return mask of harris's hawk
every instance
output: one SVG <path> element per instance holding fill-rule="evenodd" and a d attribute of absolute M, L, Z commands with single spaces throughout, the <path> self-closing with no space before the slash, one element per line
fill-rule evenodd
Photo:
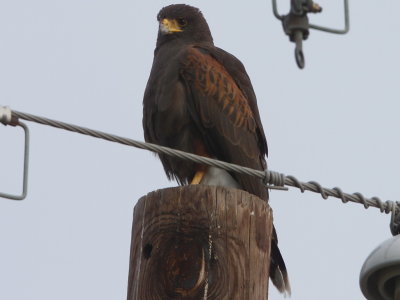
<path fill-rule="evenodd" d="M 153 64 L 143 99 L 143 128 L 144 126 L 145 141 L 260 170 L 264 170 L 266 166 L 267 145 L 257 106 L 256 97 L 249 78 L 242 63 L 231 54 L 215 46 L 209 27 L 201 12 L 196 8 L 184 4 L 165 6 L 158 14 L 159 29 Z M 196 183 L 230 186 L 241 188 L 267 201 L 269 197 L 267 189 L 259 179 L 245 175 L 233 174 L 211 167 L 207 167 L 161 154 L 159 156 L 169 179 L 175 179 L 181 184 Z M 290 294 L 290 288 L 285 264 L 278 247 L 276 234 L 274 227 L 271 251 L 270 278 L 281 293 Z"/>

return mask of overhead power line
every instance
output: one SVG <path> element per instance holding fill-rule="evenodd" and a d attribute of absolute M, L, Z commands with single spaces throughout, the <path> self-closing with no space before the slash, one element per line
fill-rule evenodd
<path fill-rule="evenodd" d="M 134 147 L 151 151 L 159 154 L 163 154 L 182 159 L 223 169 L 227 171 L 253 176 L 263 180 L 267 187 L 273 189 L 286 190 L 285 186 L 295 187 L 301 190 L 301 192 L 310 191 L 318 193 L 325 199 L 329 197 L 333 197 L 341 199 L 343 203 L 352 202 L 362 204 L 365 208 L 374 207 L 387 214 L 392 213 L 391 222 L 391 230 L 394 235 L 399 233 L 400 229 L 400 202 L 391 200 L 383 201 L 377 197 L 368 198 L 359 193 L 347 194 L 337 187 L 331 188 L 322 187 L 317 181 L 301 182 L 296 177 L 269 170 L 261 171 L 217 160 L 154 144 L 135 140 L 79 126 L 46 118 L 30 114 L 12 110 L 7 107 L 0 106 L 0 122 L 6 125 L 10 125 L 14 126 L 19 125 L 19 119 L 23 119 L 29 121 L 94 137 Z"/>

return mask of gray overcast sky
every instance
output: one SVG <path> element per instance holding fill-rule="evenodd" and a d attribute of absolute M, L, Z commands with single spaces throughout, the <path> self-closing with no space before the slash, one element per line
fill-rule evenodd
<path fill-rule="evenodd" d="M 296 176 L 303 181 L 316 180 L 328 187 L 340 186 L 346 192 L 361 192 L 367 196 L 378 196 L 383 199 L 399 200 L 398 179 L 400 144 L 399 92 L 400 44 L 398 37 L 400 1 L 355 0 L 350 2 L 351 30 L 348 35 L 340 36 L 313 31 L 305 44 L 306 70 L 298 70 L 293 57 L 293 46 L 284 35 L 280 23 L 273 17 L 270 1 L 199 0 L 185 2 L 200 8 L 209 22 L 216 45 L 234 54 L 244 63 L 253 83 L 269 145 L 269 165 L 271 169 Z M 27 122 L 31 131 L 31 150 L 29 194 L 23 203 L 0 198 L 0 300 L 125 299 L 126 293 L 132 212 L 136 200 L 153 190 L 176 185 L 167 181 L 159 161 L 148 152 Z M 15 0 L 2 2 L 0 8 L 0 105 L 8 105 L 14 109 L 142 140 L 142 96 L 151 66 L 157 31 L 156 13 L 170 1 L 84 0 Z M 294 300 L 364 299 L 358 285 L 359 272 L 366 257 L 380 243 L 390 237 L 389 218 L 374 208 L 367 210 L 356 204 L 343 205 L 338 199 L 322 200 L 321 196 L 292 189 L 288 192 L 271 191 L 271 201 L 281 249 L 288 267 Z M 21 130 L 0 126 L 1 156 L 0 191 L 19 193 L 21 184 L 23 136 Z M 342 0 L 320 0 L 324 13 L 311 18 L 314 23 L 343 28 Z M 281 1 L 280 13 L 286 13 L 289 0 Z M 270 299 L 283 299 L 271 286 Z"/>

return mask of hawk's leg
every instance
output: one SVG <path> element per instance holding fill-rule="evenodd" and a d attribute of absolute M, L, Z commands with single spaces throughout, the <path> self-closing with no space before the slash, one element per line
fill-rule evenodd
<path fill-rule="evenodd" d="M 191 184 L 200 184 L 200 183 L 202 180 L 206 172 L 206 170 L 199 170 L 201 171 L 197 171 L 194 176 L 191 182 Z"/>
<path fill-rule="evenodd" d="M 194 176 L 191 182 L 191 184 L 200 184 L 203 178 L 207 172 L 208 170 L 208 166 L 204 165 L 199 165 L 196 167 L 196 171 Z M 194 142 L 194 153 L 198 155 L 206 157 L 210 157 L 210 156 L 207 151 L 202 140 L 200 139 L 195 139 Z"/>

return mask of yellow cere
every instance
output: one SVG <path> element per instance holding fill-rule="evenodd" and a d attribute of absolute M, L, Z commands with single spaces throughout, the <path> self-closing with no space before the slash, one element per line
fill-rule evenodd
<path fill-rule="evenodd" d="M 183 31 L 180 27 L 175 19 L 173 20 L 168 19 L 164 18 L 166 19 L 162 19 L 160 23 L 160 28 L 162 32 L 167 33 L 181 32 Z"/>

